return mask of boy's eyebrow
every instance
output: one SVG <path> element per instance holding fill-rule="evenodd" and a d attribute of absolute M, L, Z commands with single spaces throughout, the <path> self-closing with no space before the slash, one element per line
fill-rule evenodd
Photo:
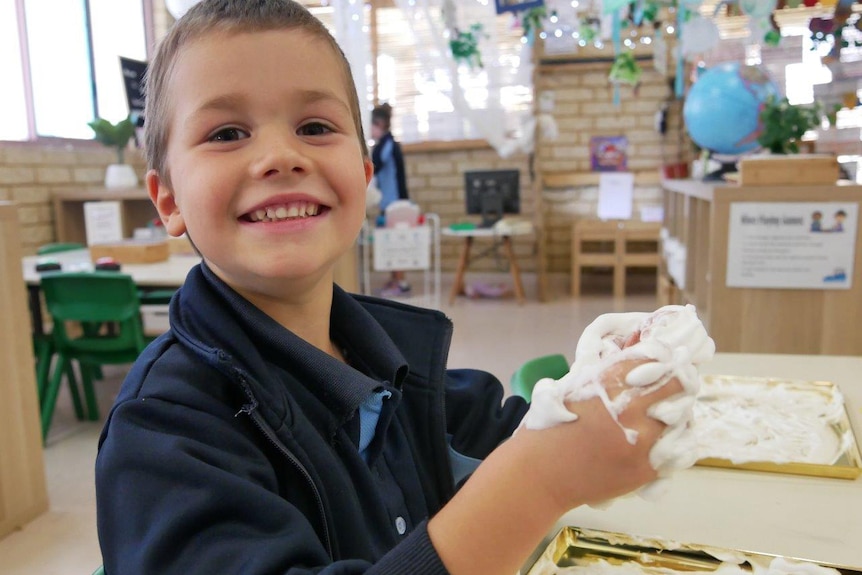
<path fill-rule="evenodd" d="M 193 116 L 208 111 L 231 110 L 241 106 L 246 99 L 242 94 L 223 94 L 212 98 L 204 102 L 194 110 Z M 335 93 L 331 91 L 310 89 L 300 91 L 299 98 L 302 104 L 307 104 L 322 101 L 330 101 L 344 107 L 349 113 L 350 109 L 346 102 Z"/>
<path fill-rule="evenodd" d="M 334 92 L 325 90 L 315 90 L 301 90 L 300 97 L 304 103 L 313 103 L 319 101 L 331 101 L 342 106 L 349 111 L 349 107 L 345 101 Z"/>

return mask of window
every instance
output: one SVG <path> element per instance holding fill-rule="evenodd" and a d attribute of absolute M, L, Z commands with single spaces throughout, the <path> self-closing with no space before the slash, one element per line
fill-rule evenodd
<path fill-rule="evenodd" d="M 5 79 L 3 88 L 0 92 L 0 139 L 11 140 L 26 140 L 28 136 L 27 108 L 25 100 L 25 90 L 16 7 L 15 0 L 0 0 L 0 56 L 0 77 Z"/>
<path fill-rule="evenodd" d="M 4 78 L 13 78 L 0 96 L 0 140 L 24 140 L 39 137 L 56 137 L 90 139 L 94 135 L 86 123 L 99 116 L 116 122 L 129 114 L 120 70 L 119 55 L 146 61 L 146 47 L 143 0 L 0 0 L 0 51 L 4 56 L 0 62 L 0 71 Z"/>
<path fill-rule="evenodd" d="M 305 0 L 311 11 L 327 25 L 352 61 L 366 60 L 367 105 L 373 105 L 375 92 L 378 102 L 388 102 L 395 108 L 392 130 L 402 142 L 432 140 L 452 140 L 483 137 L 456 110 L 451 99 L 453 89 L 448 61 L 448 40 L 435 43 L 435 38 L 448 33 L 440 29 L 439 9 L 417 8 L 412 19 L 399 2 L 374 2 L 373 14 L 365 7 L 361 32 L 369 37 L 374 54 L 351 54 L 351 49 L 364 51 L 365 47 L 353 36 L 361 31 L 356 27 L 339 29 L 335 21 L 336 10 L 350 10 L 352 2 Z M 459 15 L 464 24 L 483 23 L 482 46 L 483 69 L 470 70 L 462 64 L 458 72 L 466 103 L 474 110 L 473 119 L 488 124 L 505 124 L 505 130 L 511 138 L 518 135 L 525 113 L 529 113 L 532 103 L 532 91 L 529 77 L 525 82 L 521 59 L 530 52 L 523 42 L 521 30 L 513 25 L 512 15 L 496 16 L 492 2 L 456 2 Z M 435 18 L 418 17 L 427 13 L 433 14 Z M 437 46 L 443 47 L 447 53 L 439 54 Z M 362 82 L 357 80 L 357 88 L 362 91 Z"/>

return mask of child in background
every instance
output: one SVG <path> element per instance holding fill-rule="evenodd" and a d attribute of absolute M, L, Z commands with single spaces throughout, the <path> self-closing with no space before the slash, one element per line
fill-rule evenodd
<path fill-rule="evenodd" d="M 645 414 L 651 404 L 680 391 L 677 383 L 632 401 L 620 422 L 641 433 L 638 443 L 630 445 L 598 399 L 574 403 L 580 419 L 541 431 L 523 429 L 511 436 L 527 409 L 520 397 L 502 402 L 503 388 L 490 373 L 445 369 L 452 325 L 442 313 L 349 294 L 333 285 L 333 265 L 354 243 L 364 219 L 364 194 L 373 169 L 361 128 L 359 103 L 346 58 L 323 25 L 292 0 L 204 0 L 179 19 L 151 60 L 147 82 L 147 188 L 170 235 L 187 234 L 203 257 L 170 304 L 171 329 L 144 351 L 126 378 L 100 439 L 96 470 L 98 532 L 107 574 L 313 574 L 509 575 L 517 570 L 565 511 L 582 504 L 608 500 L 656 478 L 647 455 L 665 426 Z M 634 362 L 626 362 L 601 374 L 610 395 L 615 395 Z"/>
<path fill-rule="evenodd" d="M 394 201 L 408 199 L 404 161 L 400 145 L 394 138 L 391 132 L 392 107 L 385 103 L 375 107 L 372 111 L 372 118 L 371 130 L 375 144 L 372 150 L 372 158 L 376 183 L 382 195 L 380 205 L 381 214 L 385 213 L 386 208 Z M 390 297 L 405 294 L 411 290 L 411 285 L 406 281 L 404 271 L 392 271 L 389 279 L 381 292 L 381 296 Z"/>

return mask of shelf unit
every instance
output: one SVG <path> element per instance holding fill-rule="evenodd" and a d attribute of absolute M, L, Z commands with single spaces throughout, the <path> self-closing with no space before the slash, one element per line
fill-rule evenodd
<path fill-rule="evenodd" d="M 736 288 L 726 286 L 731 203 L 740 202 L 820 202 L 862 203 L 862 185 L 803 185 L 741 186 L 705 183 L 691 180 L 664 180 L 662 184 L 664 197 L 665 229 L 663 233 L 663 259 L 660 266 L 660 303 L 694 304 L 720 352 L 855 355 L 862 355 L 862 330 L 856 325 L 862 314 L 862 242 L 857 228 L 851 289 L 800 289 Z M 678 267 L 668 261 L 669 242 L 684 246 L 684 262 Z"/>
<path fill-rule="evenodd" d="M 571 296 L 578 297 L 581 291 L 581 276 L 584 268 L 593 267 L 609 267 L 613 269 L 613 293 L 616 298 L 624 298 L 626 290 L 626 269 L 631 268 L 654 268 L 658 271 L 660 263 L 659 244 L 660 224 L 656 222 L 613 220 L 578 220 L 572 228 L 571 271 Z"/>
<path fill-rule="evenodd" d="M 86 244 L 86 232 L 84 216 L 84 203 L 94 201 L 117 201 L 121 202 L 123 225 L 123 237 L 128 238 L 132 237 L 134 228 L 146 227 L 158 214 L 149 197 L 147 190 L 143 188 L 109 189 L 102 187 L 91 187 L 78 189 L 55 191 L 53 195 L 55 230 L 56 242 L 74 242 Z"/>

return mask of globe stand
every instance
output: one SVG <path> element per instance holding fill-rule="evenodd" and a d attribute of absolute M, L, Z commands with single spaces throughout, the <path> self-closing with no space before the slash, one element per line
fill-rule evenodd
<path fill-rule="evenodd" d="M 737 170 L 737 162 L 734 160 L 726 161 L 728 160 L 721 160 L 715 159 L 722 164 L 719 168 L 704 175 L 702 181 L 707 182 L 723 181 L 725 180 L 724 176 L 729 173 L 735 173 Z"/>

